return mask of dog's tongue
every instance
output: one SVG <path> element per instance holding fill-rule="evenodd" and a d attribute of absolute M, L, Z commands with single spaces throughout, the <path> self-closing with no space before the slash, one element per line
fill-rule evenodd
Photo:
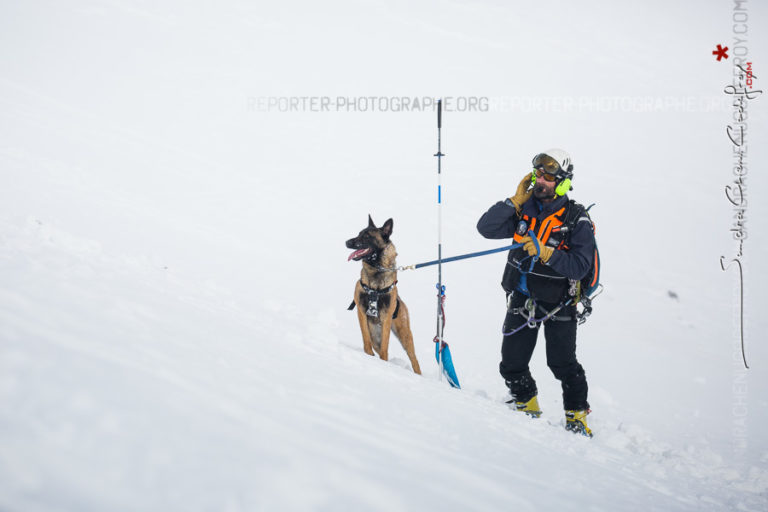
<path fill-rule="evenodd" d="M 360 256 L 363 256 L 369 253 L 371 249 L 369 248 L 363 248 L 365 249 L 360 249 L 355 251 L 348 257 L 348 261 Z"/>

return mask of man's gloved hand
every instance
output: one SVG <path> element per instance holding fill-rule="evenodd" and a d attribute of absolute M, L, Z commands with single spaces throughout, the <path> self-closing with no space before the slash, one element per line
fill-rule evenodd
<path fill-rule="evenodd" d="M 519 213 L 522 206 L 525 202 L 529 200 L 533 192 L 532 188 L 529 192 L 528 188 L 531 186 L 532 173 L 528 173 L 519 183 L 515 194 L 509 198 L 515 207 L 518 213 Z"/>
<path fill-rule="evenodd" d="M 546 263 L 550 258 L 554 252 L 554 248 L 546 246 L 537 239 L 540 250 L 540 255 L 537 251 L 536 246 L 530 236 L 525 236 L 519 242 L 524 244 L 524 250 L 527 251 L 530 256 L 535 256 L 538 254 L 540 260 Z"/>

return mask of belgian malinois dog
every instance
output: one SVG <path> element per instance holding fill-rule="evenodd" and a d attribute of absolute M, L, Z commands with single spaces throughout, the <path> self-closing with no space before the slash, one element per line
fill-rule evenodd
<path fill-rule="evenodd" d="M 393 219 L 387 220 L 381 228 L 377 228 L 369 215 L 367 228 L 363 229 L 358 236 L 346 241 L 346 247 L 355 250 L 347 260 L 362 261 L 361 279 L 355 285 L 354 300 L 349 309 L 356 308 L 366 354 L 374 356 L 374 349 L 382 360 L 388 360 L 390 330 L 395 334 L 409 357 L 414 373 L 422 374 L 414 351 L 413 336 L 410 328 L 408 308 L 398 294 L 395 266 L 396 250 L 390 239 L 393 227 Z"/>

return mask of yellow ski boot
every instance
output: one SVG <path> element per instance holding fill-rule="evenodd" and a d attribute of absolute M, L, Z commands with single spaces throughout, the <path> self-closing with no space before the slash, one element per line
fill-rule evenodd
<path fill-rule="evenodd" d="M 531 399 L 526 402 L 516 401 L 513 400 L 507 403 L 514 406 L 517 411 L 523 412 L 531 417 L 536 418 L 540 417 L 542 413 L 538 403 L 537 396 L 533 396 Z"/>
<path fill-rule="evenodd" d="M 568 410 L 565 412 L 566 420 L 566 424 L 565 426 L 566 430 L 576 433 L 579 433 L 592 439 L 593 435 L 592 430 L 587 427 L 586 416 L 591 412 L 588 408 L 587 410 Z"/>

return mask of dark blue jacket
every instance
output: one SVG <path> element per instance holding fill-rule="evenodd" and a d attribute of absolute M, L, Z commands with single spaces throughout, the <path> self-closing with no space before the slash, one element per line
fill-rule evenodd
<path fill-rule="evenodd" d="M 533 197 L 523 205 L 519 216 L 509 200 L 497 202 L 478 221 L 477 228 L 480 234 L 486 238 L 496 239 L 513 238 L 517 229 L 525 230 L 529 226 L 521 226 L 521 221 L 526 214 L 531 224 L 533 219 L 542 220 L 565 207 L 567 215 L 571 208 L 579 208 L 569 214 L 578 214 L 571 233 L 550 237 L 546 244 L 556 248 L 565 236 L 568 248 L 555 249 L 547 264 L 539 261 L 535 264 L 532 275 L 528 276 L 527 287 L 531 295 L 547 302 L 559 302 L 568 288 L 568 280 L 579 280 L 587 274 L 593 261 L 595 242 L 591 221 L 581 205 L 570 200 L 567 195 L 557 198 L 549 204 L 544 204 Z M 524 249 L 520 248 L 509 251 L 507 267 L 501 284 L 508 293 L 518 288 L 520 277 L 519 264 L 528 256 Z M 541 222 L 537 221 L 537 228 L 541 227 Z"/>

